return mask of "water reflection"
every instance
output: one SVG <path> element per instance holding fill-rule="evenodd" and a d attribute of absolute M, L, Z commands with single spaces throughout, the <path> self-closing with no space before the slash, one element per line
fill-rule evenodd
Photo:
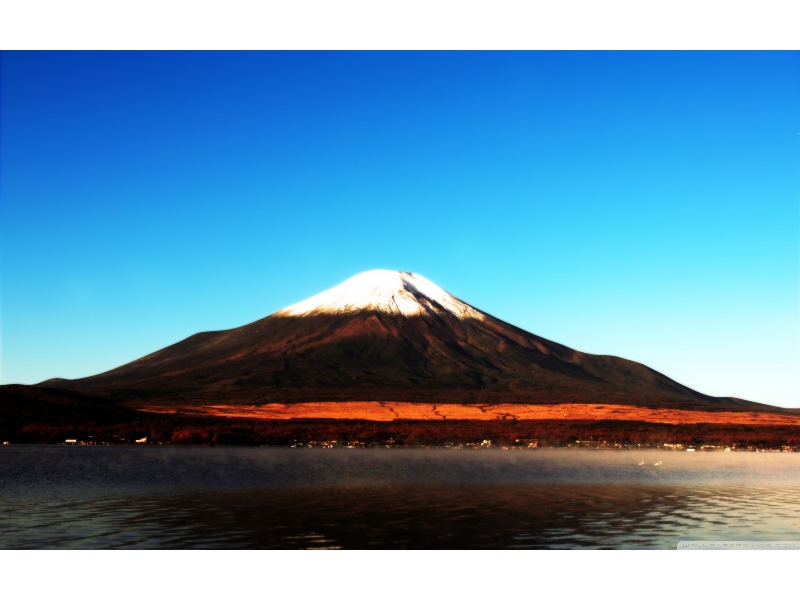
<path fill-rule="evenodd" d="M 579 480 L 555 476 L 552 466 L 562 458 L 527 458 L 523 462 L 499 463 L 496 457 L 457 459 L 430 462 L 421 456 L 387 459 L 386 454 L 356 457 L 271 454 L 265 467 L 264 454 L 236 454 L 224 449 L 212 455 L 181 454 L 175 464 L 160 454 L 140 454 L 124 470 L 118 466 L 131 455 L 119 453 L 73 455 L 63 462 L 42 460 L 46 453 L 20 455 L 23 464 L 0 461 L 0 480 L 5 484 L 0 496 L 0 548 L 674 548 L 680 540 L 800 540 L 800 483 L 797 479 L 797 461 L 767 464 L 746 459 L 738 466 L 739 478 L 718 478 L 698 467 L 691 481 L 627 479 L 620 483 L 604 480 L 606 472 Z M 210 457 L 232 467 L 227 476 L 220 474 Z M 588 460 L 597 471 L 596 454 L 588 458 L 573 454 L 572 463 Z M 414 478 L 406 470 L 408 460 L 418 472 Z M 515 466 L 516 479 L 508 476 L 507 465 Z M 460 481 L 454 474 L 472 473 Z M 180 475 L 176 486 L 169 473 Z"/>

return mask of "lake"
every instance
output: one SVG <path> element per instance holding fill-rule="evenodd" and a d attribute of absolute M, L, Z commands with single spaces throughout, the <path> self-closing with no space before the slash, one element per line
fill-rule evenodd
<path fill-rule="evenodd" d="M 283 548 L 449 548 L 635 548 L 674 549 L 679 541 L 736 541 L 741 540 L 800 541 L 800 453 L 773 453 L 564 450 L 324 449 L 122 446 L 10 446 L 0 447 L 0 548 Z"/>

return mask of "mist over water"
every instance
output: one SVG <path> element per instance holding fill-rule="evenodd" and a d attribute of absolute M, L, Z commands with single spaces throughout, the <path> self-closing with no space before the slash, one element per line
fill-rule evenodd
<path fill-rule="evenodd" d="M 7 446 L 0 449 L 0 548 L 673 548 L 681 540 L 800 540 L 800 454 L 643 451 L 552 450 L 514 451 L 489 450 L 212 448 Z"/>

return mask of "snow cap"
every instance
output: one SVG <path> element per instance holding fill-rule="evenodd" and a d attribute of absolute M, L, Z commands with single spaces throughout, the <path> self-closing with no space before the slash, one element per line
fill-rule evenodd
<path fill-rule="evenodd" d="M 413 273 L 384 270 L 373 270 L 361 273 L 330 289 L 301 302 L 274 313 L 279 316 L 301 316 L 317 314 L 332 314 L 372 310 L 410 317 L 426 314 L 435 314 L 448 313 L 460 319 L 470 318 L 484 320 L 483 313 L 454 297 L 424 277 Z"/>

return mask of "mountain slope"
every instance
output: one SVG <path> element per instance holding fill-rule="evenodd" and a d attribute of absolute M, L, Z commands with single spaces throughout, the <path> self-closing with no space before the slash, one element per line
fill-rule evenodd
<path fill-rule="evenodd" d="M 364 400 L 456 403 L 479 402 L 548 403 L 576 402 L 629 404 L 640 406 L 718 410 L 770 408 L 734 398 L 715 398 L 698 393 L 641 364 L 616 357 L 582 353 L 527 332 L 472 307 L 417 274 L 369 270 L 328 291 L 248 325 L 230 330 L 200 333 L 112 371 L 79 380 L 52 380 L 39 385 L 106 395 L 139 406 L 157 399 L 161 404 L 303 402 L 318 400 Z"/>

